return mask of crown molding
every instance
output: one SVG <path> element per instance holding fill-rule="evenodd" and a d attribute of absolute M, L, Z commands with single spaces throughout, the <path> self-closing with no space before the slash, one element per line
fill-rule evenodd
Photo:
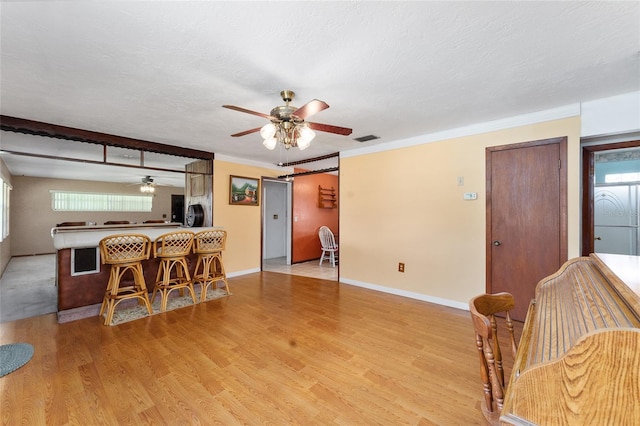
<path fill-rule="evenodd" d="M 485 133 L 544 122 L 572 117 L 576 116 L 580 116 L 580 104 L 572 104 L 547 110 L 526 114 L 496 120 L 442 131 L 389 142 L 371 146 L 342 151 L 341 158 L 345 158 L 396 149 L 409 147 L 433 142 Z"/>

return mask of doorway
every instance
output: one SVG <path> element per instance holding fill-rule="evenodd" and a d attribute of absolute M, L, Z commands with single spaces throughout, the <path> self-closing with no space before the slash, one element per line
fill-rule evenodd
<path fill-rule="evenodd" d="M 512 318 L 523 321 L 539 280 L 557 271 L 567 257 L 567 173 L 566 168 L 567 138 L 563 137 L 503 146 L 486 148 L 487 198 L 487 266 L 487 293 L 508 292 L 514 296 L 516 303 Z"/>
<path fill-rule="evenodd" d="M 640 255 L 640 140 L 612 141 L 582 146 L 582 255 L 586 256 L 594 252 L 630 255 Z"/>
<path fill-rule="evenodd" d="M 338 268 L 331 267 L 325 261 L 325 265 L 319 265 L 318 259 L 294 263 L 292 254 L 293 246 L 293 234 L 292 217 L 293 207 L 292 203 L 293 191 L 293 181 L 267 179 L 263 178 L 262 183 L 262 194 L 263 198 L 262 209 L 262 244 L 261 271 L 275 272 L 290 275 L 295 275 L 334 281 L 338 281 Z"/>
<path fill-rule="evenodd" d="M 262 184 L 263 191 L 262 216 L 263 225 L 262 242 L 262 269 L 264 270 L 265 261 L 272 259 L 283 259 L 286 265 L 291 265 L 291 209 L 292 202 L 291 199 L 291 181 L 263 179 Z"/>
<path fill-rule="evenodd" d="M 171 196 L 171 222 L 174 222 L 184 224 L 184 195 L 180 194 L 179 195 L 173 194 Z"/>

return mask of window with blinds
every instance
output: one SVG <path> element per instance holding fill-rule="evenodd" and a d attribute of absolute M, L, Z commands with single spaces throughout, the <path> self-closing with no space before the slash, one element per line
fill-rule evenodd
<path fill-rule="evenodd" d="M 52 208 L 55 211 L 81 211 L 104 212 L 152 212 L 153 195 L 133 195 L 117 194 L 95 193 L 87 193 L 51 190 Z"/>

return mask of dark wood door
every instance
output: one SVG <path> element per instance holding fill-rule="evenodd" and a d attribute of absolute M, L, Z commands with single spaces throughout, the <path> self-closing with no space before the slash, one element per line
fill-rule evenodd
<path fill-rule="evenodd" d="M 494 293 L 505 291 L 511 293 L 515 299 L 514 319 L 524 320 L 530 300 L 534 297 L 535 287 L 539 280 L 557 271 L 567 257 L 566 210 L 566 137 L 498 147 L 487 148 L 487 292 Z"/>
<path fill-rule="evenodd" d="M 634 149 L 640 147 L 640 140 L 605 143 L 598 145 L 591 145 L 583 146 L 582 151 L 582 245 L 581 255 L 586 256 L 595 251 L 594 217 L 595 167 L 595 154 L 600 151 L 623 150 Z"/>
<path fill-rule="evenodd" d="M 185 223 L 184 218 L 184 195 L 180 195 L 172 194 L 171 197 L 171 221 L 184 224 Z"/>

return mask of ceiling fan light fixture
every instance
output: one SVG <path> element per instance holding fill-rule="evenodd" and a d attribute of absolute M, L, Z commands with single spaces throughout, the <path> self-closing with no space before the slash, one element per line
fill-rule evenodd
<path fill-rule="evenodd" d="M 277 129 L 275 125 L 272 123 L 268 123 L 260 129 L 260 134 L 263 139 L 267 140 L 273 138 L 275 134 Z"/>
<path fill-rule="evenodd" d="M 310 141 L 303 141 L 305 140 L 298 139 L 297 143 L 297 147 L 301 150 L 303 150 L 309 147 L 310 145 Z"/>
<path fill-rule="evenodd" d="M 272 150 L 279 144 L 286 150 L 296 146 L 301 150 L 308 148 L 315 135 L 311 127 L 320 131 L 344 135 L 352 134 L 352 129 L 324 124 L 304 122 L 309 117 L 330 107 L 326 102 L 315 99 L 299 108 L 290 105 L 295 93 L 289 90 L 283 90 L 280 95 L 285 104 L 272 109 L 269 115 L 239 107 L 231 105 L 222 105 L 226 108 L 266 118 L 271 121 L 260 128 L 256 128 L 233 134 L 232 137 L 244 136 L 258 131 L 263 139 L 263 144 L 267 149 Z"/>
<path fill-rule="evenodd" d="M 140 187 L 140 191 L 143 193 L 154 193 L 155 191 L 155 189 L 153 185 L 144 183 L 146 184 L 141 185 Z"/>
<path fill-rule="evenodd" d="M 313 130 L 308 127 L 309 126 L 303 125 L 305 126 L 300 126 L 298 130 L 299 136 L 298 140 L 298 144 L 299 146 L 301 142 L 309 146 L 310 142 L 315 138 L 316 134 Z"/>
<path fill-rule="evenodd" d="M 272 137 L 268 138 L 263 141 L 263 145 L 268 149 L 271 150 L 275 149 L 275 148 L 277 144 L 277 139 L 276 139 Z"/>
<path fill-rule="evenodd" d="M 315 132 L 306 126 L 300 126 L 297 133 L 296 144 L 301 151 L 309 147 L 311 142 L 315 136 Z"/>

